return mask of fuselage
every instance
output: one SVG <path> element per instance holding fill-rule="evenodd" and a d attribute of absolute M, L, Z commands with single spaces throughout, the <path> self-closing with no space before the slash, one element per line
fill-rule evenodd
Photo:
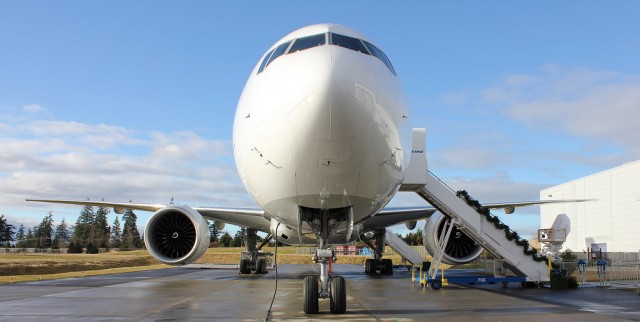
<path fill-rule="evenodd" d="M 305 225 L 303 211 L 336 212 L 335 219 L 345 221 L 332 231 L 331 242 L 344 242 L 357 236 L 351 232 L 364 220 L 374 215 L 389 202 L 401 184 L 408 161 L 409 145 L 408 111 L 399 81 L 387 57 L 364 35 L 343 26 L 325 24 L 306 27 L 293 32 L 275 43 L 260 60 L 249 77 L 238 104 L 233 127 L 233 147 L 238 172 L 249 193 L 274 224 L 280 223 L 286 227 L 290 235 L 282 241 L 289 243 L 312 243 L 316 232 L 311 221 Z"/>

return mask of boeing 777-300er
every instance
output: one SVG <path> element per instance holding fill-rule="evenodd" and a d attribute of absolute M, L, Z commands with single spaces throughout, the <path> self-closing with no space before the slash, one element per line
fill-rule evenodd
<path fill-rule="evenodd" d="M 178 265 L 190 263 L 202 256 L 209 245 L 209 229 L 207 220 L 214 220 L 220 227 L 225 223 L 246 227 L 247 252 L 241 256 L 239 268 L 241 273 L 266 273 L 266 261 L 256 242 L 257 231 L 263 232 L 285 244 L 318 244 L 312 259 L 321 266 L 320 276 L 306 276 L 303 285 L 305 313 L 317 313 L 319 298 L 330 300 L 330 308 L 333 313 L 343 313 L 346 309 L 346 286 L 343 276 L 330 276 L 328 265 L 336 256 L 330 245 L 349 243 L 361 237 L 374 247 L 374 257 L 365 261 L 365 273 L 392 274 L 391 260 L 382 258 L 385 241 L 385 228 L 402 223 L 415 227 L 416 221 L 429 218 L 424 230 L 425 236 L 435 237 L 445 216 L 432 207 L 400 208 L 384 208 L 403 185 L 412 154 L 424 157 L 424 151 L 412 151 L 412 135 L 408 120 L 409 113 L 398 77 L 388 57 L 371 39 L 352 29 L 334 24 L 318 24 L 296 30 L 275 43 L 258 62 L 248 79 L 238 103 L 233 128 L 233 149 L 238 172 L 243 184 L 260 209 L 193 207 L 185 205 L 124 203 L 40 199 L 32 201 L 111 207 L 118 214 L 127 209 L 154 212 L 144 230 L 144 242 L 151 255 L 163 263 Z M 458 232 L 451 237 L 459 242 L 454 253 L 445 254 L 444 262 L 453 263 L 469 262 L 481 254 L 482 247 Z M 537 202 L 494 205 L 508 209 Z M 428 242 L 426 247 L 433 255 L 435 242 Z"/>

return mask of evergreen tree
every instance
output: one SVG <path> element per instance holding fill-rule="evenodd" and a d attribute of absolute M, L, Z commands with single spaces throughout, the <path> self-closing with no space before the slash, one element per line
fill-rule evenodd
<path fill-rule="evenodd" d="M 68 253 L 75 254 L 82 253 L 82 249 L 81 247 L 77 247 L 74 243 L 75 242 L 71 242 L 68 247 Z"/>
<path fill-rule="evenodd" d="M 87 245 L 86 250 L 86 254 L 97 254 L 99 253 L 99 249 L 97 247 L 96 248 L 92 242 L 89 242 Z"/>
<path fill-rule="evenodd" d="M 142 247 L 142 243 L 139 232 L 137 228 L 137 217 L 133 211 L 128 208 L 123 215 L 123 231 L 122 236 L 121 249 L 140 248 Z"/>
<path fill-rule="evenodd" d="M 74 241 L 76 247 L 82 248 L 86 247 L 87 243 L 92 237 L 92 227 L 95 220 L 95 214 L 92 206 L 85 205 L 83 208 L 77 220 L 74 228 L 74 232 L 72 240 Z"/>
<path fill-rule="evenodd" d="M 219 231 L 216 226 L 214 221 L 211 221 L 210 223 L 209 221 L 210 240 L 210 242 L 215 242 L 219 241 Z"/>
<path fill-rule="evenodd" d="M 24 241 L 24 246 L 21 247 L 27 248 L 31 248 L 35 247 L 35 243 L 34 236 L 31 229 L 28 229 L 26 237 Z"/>
<path fill-rule="evenodd" d="M 107 217 L 109 212 L 109 209 L 105 207 L 99 207 L 96 213 L 94 223 L 92 226 L 93 235 L 94 239 L 92 241 L 96 248 L 109 248 L 109 242 L 111 233 L 110 228 L 107 221 Z"/>
<path fill-rule="evenodd" d="M 118 216 L 116 215 L 115 219 L 112 225 L 110 247 L 115 248 L 119 248 L 121 247 L 121 243 L 122 233 L 120 222 Z"/>
<path fill-rule="evenodd" d="M 38 248 L 52 248 L 52 239 L 54 231 L 54 223 L 51 210 L 46 217 L 45 216 L 42 222 L 38 226 L 34 227 L 34 231 L 35 247 Z"/>
<path fill-rule="evenodd" d="M 70 233 L 65 220 L 64 217 L 60 224 L 57 225 L 55 230 L 53 243 L 52 248 L 65 248 L 69 242 L 70 237 Z"/>
<path fill-rule="evenodd" d="M 246 235 L 246 227 L 245 229 L 244 227 L 239 230 L 236 233 L 234 237 L 234 246 L 237 247 L 243 247 L 245 243 L 244 242 L 244 238 Z"/>
<path fill-rule="evenodd" d="M 14 231 L 13 231 L 15 227 L 7 222 L 7 221 L 4 217 L 4 215 L 0 215 L 0 246 L 9 247 L 9 245 L 13 242 L 14 238 Z"/>
<path fill-rule="evenodd" d="M 403 237 L 401 237 L 407 244 L 412 246 L 421 245 L 423 244 L 423 233 L 422 229 L 419 229 L 415 232 L 410 232 Z"/>
<path fill-rule="evenodd" d="M 25 247 L 21 245 L 23 244 L 26 237 L 25 233 L 25 229 L 23 224 L 20 224 L 20 226 L 17 233 L 16 234 L 16 239 L 15 237 L 16 243 L 16 247 Z"/>
<path fill-rule="evenodd" d="M 230 247 L 233 242 L 233 238 L 231 236 L 228 232 L 224 232 L 224 233 L 220 238 L 220 246 L 225 247 Z"/>
<path fill-rule="evenodd" d="M 417 229 L 415 235 L 415 244 L 418 245 L 423 245 L 423 230 L 421 229 Z"/>

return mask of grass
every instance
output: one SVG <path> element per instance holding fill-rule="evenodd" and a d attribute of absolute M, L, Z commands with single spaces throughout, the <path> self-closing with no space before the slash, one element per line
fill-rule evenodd
<path fill-rule="evenodd" d="M 135 251 L 133 252 L 114 252 L 99 254 L 28 254 L 24 253 L 16 254 L 6 254 L 0 255 L 0 276 L 53 274 L 117 268 L 124 267 L 134 267 L 160 264 L 145 251 Z"/>
<path fill-rule="evenodd" d="M 167 268 L 172 266 L 162 264 L 156 260 L 145 250 L 121 252 L 116 251 L 98 254 L 72 254 L 12 253 L 0 254 L 0 284 L 53 279 L 88 276 Z M 195 263 L 230 264 L 238 264 L 240 257 L 240 253 L 245 248 L 234 247 L 230 248 L 211 248 Z M 278 264 L 312 264 L 312 258 L 310 254 L 297 254 L 305 251 L 292 246 L 278 247 Z M 336 264 L 362 264 L 368 256 L 339 255 Z M 400 264 L 401 256 L 389 252 L 385 258 L 391 258 L 394 264 Z M 266 247 L 262 249 L 267 252 L 274 252 L 276 248 Z"/>
<path fill-rule="evenodd" d="M 160 269 L 168 268 L 172 266 L 161 264 L 132 267 L 122 267 L 106 269 L 78 271 L 48 274 L 26 275 L 20 275 L 0 276 L 0 284 L 4 284 L 44 280 L 68 278 L 74 278 L 88 276 L 92 276 L 110 274 L 126 273 L 140 271 Z"/>

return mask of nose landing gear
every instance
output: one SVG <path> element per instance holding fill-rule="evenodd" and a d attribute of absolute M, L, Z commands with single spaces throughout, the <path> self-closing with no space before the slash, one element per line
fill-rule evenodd
<path fill-rule="evenodd" d="M 334 251 L 330 248 L 323 249 L 319 247 L 313 255 L 314 262 L 319 263 L 321 274 L 318 276 L 306 276 L 304 280 L 303 289 L 303 308 L 305 313 L 310 314 L 318 313 L 319 308 L 318 303 L 318 299 L 330 299 L 330 312 L 336 314 L 343 314 L 346 310 L 346 284 L 344 278 L 336 275 L 330 276 L 328 270 L 329 262 L 336 259 Z"/>
<path fill-rule="evenodd" d="M 329 271 L 329 264 L 336 261 L 336 256 L 334 251 L 328 244 L 329 236 L 332 236 L 337 228 L 341 223 L 349 222 L 351 208 L 350 207 L 337 209 L 313 209 L 301 207 L 301 220 L 309 224 L 316 236 L 320 244 L 313 255 L 313 262 L 320 264 L 320 275 L 306 276 L 304 280 L 303 289 L 303 308 L 305 313 L 310 314 L 314 314 L 318 312 L 318 299 L 329 299 L 331 313 L 338 314 L 343 314 L 346 310 L 346 284 L 343 277 L 335 275 L 330 276 Z"/>

